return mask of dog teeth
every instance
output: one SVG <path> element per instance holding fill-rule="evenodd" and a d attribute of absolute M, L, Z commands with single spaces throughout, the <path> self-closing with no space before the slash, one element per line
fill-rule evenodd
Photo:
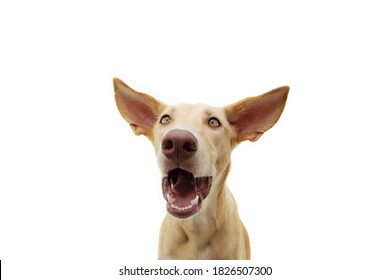
<path fill-rule="evenodd" d="M 166 196 L 169 203 L 172 204 L 174 203 L 175 199 L 176 198 L 172 198 L 168 193 L 167 196 Z"/>
<path fill-rule="evenodd" d="M 197 194 L 196 197 L 192 200 L 190 202 L 192 206 L 199 204 L 198 203 L 199 197 Z"/>
<path fill-rule="evenodd" d="M 170 204 L 171 208 L 178 210 L 185 210 L 189 209 L 193 207 L 193 205 L 188 205 L 184 207 L 180 207 L 176 205 L 172 204 L 171 205 Z"/>
<path fill-rule="evenodd" d="M 194 206 L 198 204 L 199 198 L 198 194 L 194 199 L 189 202 L 191 203 L 186 206 L 182 207 L 176 206 L 174 203 L 176 199 L 171 197 L 168 193 L 167 196 L 166 196 L 171 208 L 182 211 L 185 210 L 187 210 L 194 207 Z"/>
<path fill-rule="evenodd" d="M 171 179 L 169 179 L 170 184 L 172 191 L 174 188 L 173 180 Z"/>

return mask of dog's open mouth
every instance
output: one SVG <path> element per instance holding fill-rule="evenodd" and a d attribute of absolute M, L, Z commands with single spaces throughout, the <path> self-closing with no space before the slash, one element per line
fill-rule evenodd
<path fill-rule="evenodd" d="M 176 168 L 168 172 L 168 176 L 163 177 L 162 183 L 163 195 L 167 202 L 167 211 L 174 216 L 180 218 L 186 218 L 191 216 L 200 210 L 202 202 L 207 196 L 211 188 L 212 180 L 212 176 L 200 177 L 196 177 L 191 173 L 180 168 Z"/>

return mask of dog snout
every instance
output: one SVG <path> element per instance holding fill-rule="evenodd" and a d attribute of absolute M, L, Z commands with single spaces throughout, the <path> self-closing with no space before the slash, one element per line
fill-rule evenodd
<path fill-rule="evenodd" d="M 196 152 L 198 147 L 198 143 L 196 137 L 190 132 L 186 130 L 179 129 L 175 129 L 170 131 L 163 137 L 162 144 L 162 151 L 164 155 L 168 158 L 177 161 L 190 159 Z"/>

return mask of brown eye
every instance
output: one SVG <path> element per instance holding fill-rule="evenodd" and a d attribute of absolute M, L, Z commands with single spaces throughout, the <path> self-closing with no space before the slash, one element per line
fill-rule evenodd
<path fill-rule="evenodd" d="M 162 118 L 160 119 L 160 123 L 165 125 L 166 124 L 170 123 L 171 119 L 170 116 L 166 115 L 162 116 Z"/>
<path fill-rule="evenodd" d="M 213 117 L 208 120 L 208 125 L 211 127 L 215 128 L 220 126 L 221 125 L 219 120 L 217 118 Z"/>

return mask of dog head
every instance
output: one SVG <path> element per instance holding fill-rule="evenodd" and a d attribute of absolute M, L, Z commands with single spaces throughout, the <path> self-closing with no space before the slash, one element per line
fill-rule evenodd
<path fill-rule="evenodd" d="M 226 177 L 229 168 L 231 151 L 236 145 L 245 140 L 256 141 L 260 136 L 277 122 L 284 108 L 289 88 L 285 87 L 278 88 L 259 96 L 248 98 L 224 107 L 214 107 L 202 104 L 189 104 L 167 105 L 146 94 L 137 92 L 118 79 L 114 78 L 115 99 L 119 110 L 124 119 L 128 122 L 136 135 L 143 134 L 153 143 L 157 159 L 162 175 L 162 185 L 163 195 L 167 202 L 167 211 L 174 216 L 180 218 L 187 218 L 199 212 L 203 204 L 207 204 L 208 197 L 216 197 L 223 186 L 219 183 Z"/>

